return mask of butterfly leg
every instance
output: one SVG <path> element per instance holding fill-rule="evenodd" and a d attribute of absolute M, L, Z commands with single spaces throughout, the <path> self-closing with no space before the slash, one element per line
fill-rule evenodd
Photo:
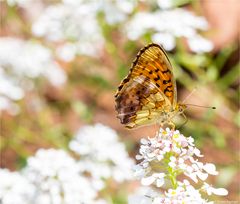
<path fill-rule="evenodd" d="M 185 125 L 188 121 L 188 119 L 184 113 L 181 113 L 181 114 L 184 118 L 185 120 L 183 124 L 179 127 L 179 129 Z"/>
<path fill-rule="evenodd" d="M 170 121 L 167 123 L 171 126 L 171 130 L 175 130 L 175 124 L 171 121 Z"/>

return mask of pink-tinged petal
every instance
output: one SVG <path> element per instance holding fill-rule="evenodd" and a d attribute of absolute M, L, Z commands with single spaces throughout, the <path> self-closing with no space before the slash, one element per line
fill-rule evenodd
<path fill-rule="evenodd" d="M 199 149 L 195 148 L 194 147 L 194 151 L 193 151 L 196 156 L 199 157 L 203 157 L 203 156 L 200 151 Z"/>

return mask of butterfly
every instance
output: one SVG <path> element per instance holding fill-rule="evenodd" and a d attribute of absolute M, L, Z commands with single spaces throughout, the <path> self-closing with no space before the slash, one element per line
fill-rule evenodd
<path fill-rule="evenodd" d="M 157 44 L 151 43 L 140 50 L 132 64 L 132 66 L 126 78 L 124 78 L 119 86 L 115 97 L 117 116 L 124 125 L 129 129 L 136 128 L 140 126 L 148 125 L 156 123 L 163 125 L 165 124 L 170 125 L 174 128 L 173 118 L 177 115 L 182 113 L 186 109 L 186 105 L 177 103 L 177 96 L 176 83 L 173 74 L 173 70 L 170 62 L 164 49 Z"/>

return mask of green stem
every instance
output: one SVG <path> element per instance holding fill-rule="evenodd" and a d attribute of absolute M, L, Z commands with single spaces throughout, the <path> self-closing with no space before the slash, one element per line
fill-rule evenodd
<path fill-rule="evenodd" d="M 172 168 L 170 168 L 169 175 L 169 176 L 173 189 L 176 189 L 177 188 L 177 184 L 176 175 L 174 171 L 173 172 Z"/>

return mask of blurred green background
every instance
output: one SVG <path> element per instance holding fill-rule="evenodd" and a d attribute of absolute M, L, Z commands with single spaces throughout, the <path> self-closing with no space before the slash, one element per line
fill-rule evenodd
<path fill-rule="evenodd" d="M 139 49 L 151 42 L 161 43 L 165 47 L 172 63 L 177 84 L 178 92 L 178 101 L 183 100 L 196 87 L 196 91 L 187 99 L 187 103 L 209 106 L 216 106 L 216 110 L 193 107 L 186 110 L 186 114 L 189 120 L 180 130 L 187 136 L 193 136 L 204 155 L 204 162 L 211 162 L 216 164 L 220 174 L 214 182 L 216 186 L 226 187 L 230 193 L 224 200 L 239 200 L 239 182 L 240 178 L 239 165 L 239 127 L 240 123 L 239 102 L 239 2 L 235 0 L 229 1 L 225 0 L 207 1 L 188 0 L 132 1 L 60 1 L 56 0 L 18 1 L 0 1 L 1 10 L 0 71 L 1 139 L 0 143 L 1 157 L 1 168 L 8 168 L 12 170 L 18 170 L 24 166 L 28 157 L 41 147 L 53 147 L 67 149 L 68 143 L 78 128 L 86 124 L 92 124 L 98 122 L 109 126 L 116 130 L 127 145 L 131 155 L 135 155 L 140 138 L 154 135 L 157 126 L 142 127 L 136 130 L 126 130 L 120 123 L 116 117 L 114 95 L 121 80 L 126 76 Z M 177 121 L 177 128 L 183 123 L 180 117 Z M 36 72 L 30 73 L 36 68 Z"/>

